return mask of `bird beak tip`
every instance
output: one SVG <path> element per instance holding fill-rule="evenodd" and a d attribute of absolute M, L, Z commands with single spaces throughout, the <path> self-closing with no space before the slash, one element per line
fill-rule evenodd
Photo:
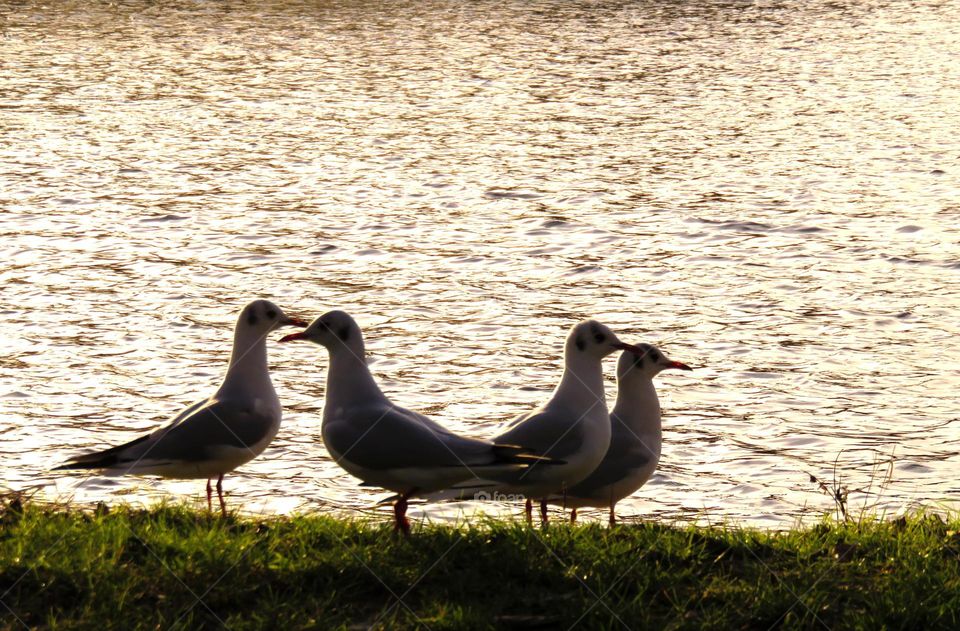
<path fill-rule="evenodd" d="M 284 343 L 298 340 L 305 339 L 304 332 L 298 332 L 296 333 L 289 334 L 283 337 L 279 341 L 280 343 Z"/>

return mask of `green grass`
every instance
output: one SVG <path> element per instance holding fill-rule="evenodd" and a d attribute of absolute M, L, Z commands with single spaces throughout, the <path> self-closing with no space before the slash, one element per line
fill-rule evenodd
<path fill-rule="evenodd" d="M 404 541 L 382 524 L 314 516 L 262 519 L 212 517 L 185 507 L 162 506 L 148 511 L 123 508 L 100 514 L 12 502 L 0 517 L 0 628 L 44 627 L 69 629 L 268 628 L 570 628 L 763 629 L 771 628 L 960 629 L 960 523 L 923 515 L 895 522 L 868 521 L 860 526 L 826 523 L 807 529 L 781 533 L 744 529 L 645 524 L 615 527 L 552 525 L 546 531 L 511 522 L 488 521 L 469 527 L 416 526 L 412 537 Z"/>

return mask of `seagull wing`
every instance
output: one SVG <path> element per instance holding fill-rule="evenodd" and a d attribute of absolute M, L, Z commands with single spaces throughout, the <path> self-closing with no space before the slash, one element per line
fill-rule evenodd
<path fill-rule="evenodd" d="M 209 399 L 191 406 L 167 425 L 151 433 L 119 446 L 102 451 L 77 457 L 56 469 L 121 469 L 128 466 L 133 474 L 138 466 L 153 466 L 161 462 L 197 462 L 214 458 L 219 450 L 226 448 L 250 448 L 265 439 L 275 424 L 276 418 L 255 410 L 252 405 L 214 399 Z"/>
<path fill-rule="evenodd" d="M 392 405 L 378 405 L 356 409 L 343 416 L 327 419 L 322 430 L 324 440 L 330 450 L 338 455 L 338 459 L 346 459 L 366 469 L 379 470 L 412 467 L 420 468 L 439 467 L 456 467 L 481 465 L 494 460 L 493 446 L 486 442 L 459 436 L 419 414 Z"/>

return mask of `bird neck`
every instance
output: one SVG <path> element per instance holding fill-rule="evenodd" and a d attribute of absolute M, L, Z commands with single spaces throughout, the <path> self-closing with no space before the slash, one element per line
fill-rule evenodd
<path fill-rule="evenodd" d="M 611 416 L 615 416 L 635 434 L 657 435 L 661 434 L 661 410 L 653 379 L 646 376 L 632 375 L 629 384 L 619 382 L 616 402 Z"/>
<path fill-rule="evenodd" d="M 325 396 L 325 410 L 335 411 L 338 407 L 360 404 L 364 404 L 385 398 L 375 381 L 367 365 L 363 349 L 341 347 L 329 350 L 330 363 L 327 375 L 327 382 Z"/>
<path fill-rule="evenodd" d="M 553 394 L 551 403 L 573 410 L 582 415 L 593 409 L 599 409 L 606 413 L 605 393 L 600 359 L 578 357 L 571 361 L 567 361 L 560 381 Z"/>
<path fill-rule="evenodd" d="M 227 394 L 237 395 L 266 396 L 274 392 L 272 383 L 269 375 L 266 346 L 266 336 L 250 332 L 238 332 L 235 336 L 233 347 L 226 375 L 218 391 L 218 395 Z"/>

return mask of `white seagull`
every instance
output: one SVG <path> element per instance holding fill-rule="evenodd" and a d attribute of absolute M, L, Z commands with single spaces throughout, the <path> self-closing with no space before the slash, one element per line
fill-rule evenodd
<path fill-rule="evenodd" d="M 533 499 L 540 499 L 541 520 L 547 521 L 547 498 L 558 494 L 562 496 L 566 490 L 586 477 L 600 464 L 610 444 L 611 426 L 605 399 L 601 360 L 618 349 L 639 353 L 640 349 L 620 341 L 608 327 L 594 320 L 586 320 L 575 325 L 567 336 L 564 352 L 564 372 L 549 401 L 540 407 L 515 419 L 506 431 L 495 438 L 495 442 L 523 445 L 549 460 L 544 463 L 534 463 L 524 470 L 514 472 L 510 479 L 500 476 L 495 483 L 488 479 L 475 479 L 429 497 L 429 499 L 470 499 L 469 492 L 479 489 L 526 496 L 526 521 L 531 521 Z"/>
<path fill-rule="evenodd" d="M 314 320 L 306 330 L 285 336 L 280 342 L 304 340 L 326 347 L 331 362 L 328 369 L 321 431 L 324 443 L 334 461 L 349 473 L 369 485 L 381 487 L 397 493 L 394 506 L 395 530 L 408 534 L 410 527 L 405 514 L 409 497 L 450 487 L 458 482 L 481 475 L 488 476 L 523 470 L 530 464 L 545 460 L 529 453 L 528 449 L 499 441 L 486 441 L 459 436 L 423 415 L 394 405 L 379 388 L 366 363 L 364 340 L 359 326 L 351 316 L 342 311 L 331 311 Z"/>
<path fill-rule="evenodd" d="M 105 450 L 75 457 L 54 470 L 89 469 L 102 470 L 105 475 L 154 475 L 171 478 L 192 479 L 207 479 L 206 489 L 208 508 L 212 507 L 211 479 L 217 477 L 216 487 L 222 514 L 227 515 L 222 486 L 224 475 L 261 454 L 278 432 L 281 421 L 281 405 L 269 376 L 265 339 L 271 331 L 283 326 L 306 326 L 305 322 L 287 315 L 276 305 L 266 300 L 257 300 L 248 304 L 241 312 L 235 328 L 233 348 L 224 380 L 215 394 L 184 409 L 165 426 L 127 443 Z"/>
<path fill-rule="evenodd" d="M 632 494 L 647 482 L 655 470 L 661 454 L 661 410 L 653 380 L 664 369 L 693 370 L 690 366 L 670 359 L 655 346 L 648 344 L 637 344 L 642 353 L 624 352 L 619 359 L 617 369 L 617 399 L 613 410 L 610 414 L 612 431 L 610 446 L 602 462 L 587 478 L 567 489 L 565 497 L 553 496 L 549 501 L 572 509 L 571 522 L 575 522 L 578 507 L 609 507 L 609 524 L 616 524 L 615 506 L 618 501 Z"/>

